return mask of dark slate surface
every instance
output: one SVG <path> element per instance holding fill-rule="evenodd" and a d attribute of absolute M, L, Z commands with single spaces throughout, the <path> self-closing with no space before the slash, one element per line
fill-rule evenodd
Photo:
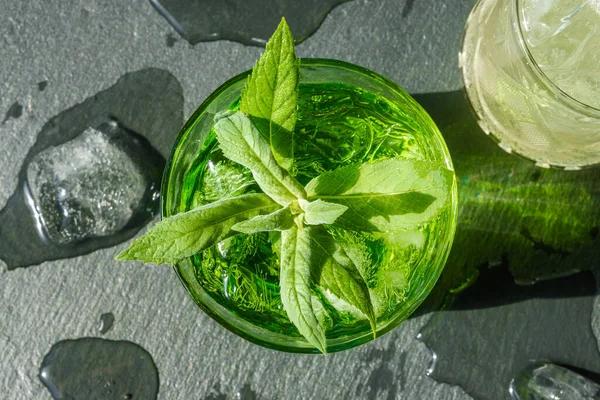
<path fill-rule="evenodd" d="M 158 369 L 160 380 L 159 399 L 351 399 L 469 399 L 461 388 L 437 382 L 425 375 L 432 361 L 430 352 L 415 336 L 432 316 L 427 313 L 412 319 L 380 339 L 356 349 L 326 356 L 292 355 L 261 348 L 231 334 L 195 307 L 170 269 L 112 261 L 126 243 L 76 258 L 47 262 L 30 268 L 11 271 L 0 261 L 0 393 L 6 399 L 48 399 L 52 398 L 37 376 L 44 355 L 60 340 L 99 336 L 98 323 L 101 314 L 111 312 L 115 317 L 114 326 L 102 338 L 135 342 L 150 353 Z M 262 49 L 225 41 L 188 45 L 146 0 L 57 2 L 0 0 L 0 120 L 0 204 L 4 204 L 16 187 L 19 168 L 43 125 L 52 117 L 111 86 L 126 73 L 150 67 L 171 71 L 184 89 L 184 116 L 188 117 L 209 93 L 231 76 L 252 66 Z M 392 79 L 412 93 L 439 93 L 459 90 L 461 82 L 456 60 L 464 23 L 474 0 L 356 0 L 337 6 L 313 35 L 297 47 L 298 56 L 336 58 L 365 66 Z M 592 319 L 595 326 L 599 325 L 596 311 Z"/>

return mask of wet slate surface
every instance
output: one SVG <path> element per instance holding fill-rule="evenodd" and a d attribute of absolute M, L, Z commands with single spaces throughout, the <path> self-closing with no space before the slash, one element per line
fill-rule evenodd
<path fill-rule="evenodd" d="M 427 347 L 415 337 L 432 316 L 424 312 L 378 340 L 359 348 L 325 357 L 281 353 L 255 346 L 229 333 L 195 307 L 170 269 L 112 261 L 126 243 L 73 258 L 46 262 L 30 268 L 11 271 L 0 261 L 0 392 L 8 399 L 52 399 L 38 377 L 38 368 L 51 346 L 63 340 L 99 336 L 98 315 L 111 311 L 119 319 L 102 339 L 132 341 L 147 350 L 156 364 L 160 382 L 158 399 L 297 399 L 318 398 L 341 399 L 469 399 L 460 387 L 437 382 L 426 375 L 432 359 Z M 17 186 L 19 170 L 38 133 L 51 118 L 114 84 L 125 74 L 151 67 L 167 70 L 181 83 L 185 100 L 183 113 L 186 118 L 216 87 L 235 74 L 251 67 L 262 49 L 223 40 L 192 45 L 174 35 L 173 30 L 146 0 L 132 2 L 83 0 L 75 4 L 34 0 L 26 2 L 0 1 L 0 120 L 0 161 L 0 204 L 4 205 Z M 474 0 L 355 0 L 337 6 L 314 34 L 296 48 L 300 57 L 336 58 L 363 65 L 394 80 L 413 94 L 432 94 L 458 91 L 461 85 L 457 59 L 463 27 Z M 427 108 L 434 114 L 438 97 L 427 96 Z M 511 350 L 514 342 L 505 339 L 496 351 Z M 455 134 L 473 124 L 449 124 Z M 592 317 L 595 334 L 600 331 L 597 311 Z M 593 307 L 599 308 L 597 296 Z"/>
<path fill-rule="evenodd" d="M 510 382 L 517 377 L 522 369 L 532 361 L 551 359 L 555 363 L 577 366 L 591 372 L 600 373 L 600 354 L 592 330 L 591 321 L 596 284 L 593 273 L 586 271 L 565 277 L 539 282 L 532 286 L 516 285 L 511 274 L 503 265 L 489 268 L 482 268 L 477 282 L 460 294 L 450 310 L 436 313 L 422 330 L 420 337 L 437 356 L 430 375 L 439 381 L 458 384 L 477 399 L 507 398 Z"/>

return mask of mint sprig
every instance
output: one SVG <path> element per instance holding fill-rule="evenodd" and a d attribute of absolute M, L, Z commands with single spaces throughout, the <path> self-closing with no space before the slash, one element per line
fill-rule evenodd
<path fill-rule="evenodd" d="M 293 135 L 297 114 L 299 63 L 294 54 L 293 38 L 284 18 L 249 77 L 242 95 L 240 111 L 226 111 L 215 116 L 214 130 L 224 157 L 249 169 L 263 193 L 226 198 L 165 219 L 131 244 L 129 248 L 117 256 L 118 260 L 137 260 L 156 263 L 176 263 L 187 257 L 201 252 L 233 235 L 277 231 L 281 233 L 280 254 L 280 295 L 283 306 L 290 320 L 309 343 L 323 353 L 327 351 L 327 310 L 317 293 L 325 293 L 351 306 L 370 322 L 374 336 L 377 328 L 377 320 L 365 278 L 351 256 L 328 231 L 328 226 L 363 232 L 391 232 L 398 229 L 413 230 L 434 216 L 445 203 L 453 183 L 453 172 L 424 161 L 392 159 L 381 160 L 326 172 L 315 178 L 304 188 L 290 173 L 293 162 Z"/>

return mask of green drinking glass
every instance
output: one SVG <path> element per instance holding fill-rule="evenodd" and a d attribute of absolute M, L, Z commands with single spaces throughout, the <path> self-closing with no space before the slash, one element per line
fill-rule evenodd
<path fill-rule="evenodd" d="M 301 59 L 297 122 L 294 133 L 294 177 L 303 185 L 324 172 L 351 165 L 390 158 L 426 161 L 447 170 L 453 170 L 448 149 L 434 122 L 413 98 L 393 82 L 367 69 L 341 61 L 322 59 Z M 177 264 L 174 269 L 195 303 L 210 316 L 230 331 L 254 343 L 277 350 L 300 353 L 320 353 L 305 340 L 288 318 L 279 296 L 279 237 L 272 232 L 248 234 L 239 234 Z M 377 336 L 384 334 L 400 324 L 422 303 L 439 278 L 450 250 L 456 226 L 457 210 L 456 181 L 445 194 L 437 210 L 426 222 L 412 228 L 373 233 L 354 232 L 330 226 L 330 233 L 339 240 L 351 244 L 349 256 L 361 264 L 375 313 Z M 174 146 L 162 181 L 162 217 L 166 218 L 225 197 L 260 191 L 249 170 L 225 158 L 220 151 L 213 129 L 213 118 L 219 112 L 238 109 L 241 94 L 250 70 L 229 80 L 212 93 L 188 120 Z M 334 352 L 354 347 L 374 339 L 370 323 L 356 308 L 316 288 L 312 296 L 318 296 L 320 322 L 326 327 L 327 351 Z"/>

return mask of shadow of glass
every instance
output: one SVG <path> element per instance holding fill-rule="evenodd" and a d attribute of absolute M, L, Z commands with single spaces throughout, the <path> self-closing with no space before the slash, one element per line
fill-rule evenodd
<path fill-rule="evenodd" d="M 478 268 L 493 265 L 509 270 L 516 283 L 532 283 L 539 280 L 568 275 L 600 265 L 600 168 L 572 171 L 538 168 L 533 162 L 505 152 L 480 129 L 469 103 L 462 91 L 412 95 L 434 119 L 445 139 L 453 160 L 458 181 L 459 215 L 455 240 L 443 274 L 431 294 L 415 315 L 419 315 L 448 305 L 452 298 L 463 289 L 473 285 L 479 273 Z M 496 302 L 510 303 L 538 296 L 552 295 L 554 287 L 543 293 L 533 285 L 518 296 L 510 296 L 500 291 L 485 297 L 489 299 L 471 307 L 490 306 Z M 555 291 L 554 296 L 578 296 L 566 290 Z"/>

